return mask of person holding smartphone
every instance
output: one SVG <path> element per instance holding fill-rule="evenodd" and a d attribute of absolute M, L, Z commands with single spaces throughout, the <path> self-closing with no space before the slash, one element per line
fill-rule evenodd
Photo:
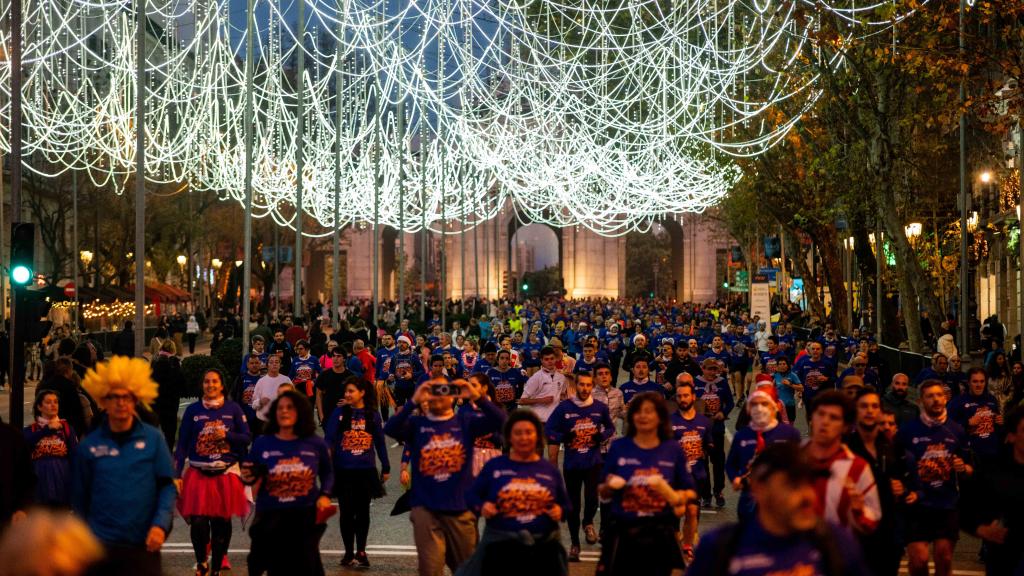
<path fill-rule="evenodd" d="M 418 569 L 421 576 L 431 576 L 442 573 L 446 564 L 454 572 L 472 553 L 477 541 L 476 517 L 470 510 L 465 498 L 472 482 L 471 465 L 476 439 L 499 431 L 505 420 L 505 415 L 501 408 L 481 395 L 480 388 L 471 386 L 464 380 L 431 380 L 421 384 L 411 398 L 385 425 L 384 432 L 407 447 L 410 453 L 411 481 L 410 516 L 414 529 L 414 539 L 418 553 Z M 454 411 L 455 401 L 460 398 L 473 402 L 480 412 L 470 410 Z M 427 409 L 425 414 L 414 413 L 414 408 L 426 403 Z"/>

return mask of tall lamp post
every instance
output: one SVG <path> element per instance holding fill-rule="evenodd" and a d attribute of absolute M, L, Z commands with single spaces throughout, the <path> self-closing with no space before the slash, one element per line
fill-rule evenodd
<path fill-rule="evenodd" d="M 846 253 L 847 274 L 849 281 L 848 297 L 849 307 L 847 334 L 851 334 L 854 327 L 854 303 L 855 299 L 854 294 L 855 285 L 854 278 L 853 254 L 855 243 L 855 237 L 851 236 L 844 239 L 843 242 Z"/>
<path fill-rule="evenodd" d="M 921 235 L 923 228 L 922 224 L 918 222 L 913 222 L 905 226 L 904 231 L 912 249 L 916 249 L 916 238 Z M 905 309 L 906 304 L 901 294 L 901 305 L 903 308 L 904 319 L 909 312 Z M 917 306 L 917 302 L 912 303 Z"/>

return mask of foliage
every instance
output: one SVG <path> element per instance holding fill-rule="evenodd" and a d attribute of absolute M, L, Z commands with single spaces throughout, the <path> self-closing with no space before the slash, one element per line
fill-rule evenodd
<path fill-rule="evenodd" d="M 561 294 L 563 286 L 560 269 L 556 266 L 550 266 L 538 271 L 526 272 L 522 275 L 520 286 L 516 287 L 517 293 L 527 296 L 547 295 L 553 293 Z M 522 284 L 528 285 L 528 288 L 524 293 Z"/>
<path fill-rule="evenodd" d="M 242 361 L 244 354 L 243 344 L 241 338 L 235 337 L 223 340 L 212 355 L 224 366 L 231 370 L 230 377 L 240 372 Z"/>
<path fill-rule="evenodd" d="M 662 227 L 657 226 L 647 233 L 631 233 L 626 238 L 626 296 L 631 297 L 649 297 L 652 292 L 657 298 L 672 294 L 671 247 L 669 235 Z"/>
<path fill-rule="evenodd" d="M 215 368 L 222 371 L 229 380 L 234 375 L 226 371 L 223 364 L 217 359 L 208 355 L 200 354 L 194 354 L 183 359 L 181 364 L 184 378 L 184 390 L 183 397 L 197 398 L 202 396 L 202 380 L 203 376 L 207 370 Z"/>

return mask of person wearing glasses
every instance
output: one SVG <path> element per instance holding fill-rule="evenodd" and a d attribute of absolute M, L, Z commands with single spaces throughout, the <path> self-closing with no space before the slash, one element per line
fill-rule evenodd
<path fill-rule="evenodd" d="M 98 400 L 106 415 L 99 427 L 83 439 L 77 449 L 73 464 L 72 506 L 106 548 L 106 556 L 95 574 L 159 576 L 161 572 L 160 550 L 170 529 L 177 492 L 174 482 L 175 472 L 170 452 L 159 429 L 141 421 L 136 412 L 136 403 L 150 406 L 158 395 L 158 385 L 152 380 L 150 365 L 143 359 L 115 356 L 109 361 L 89 370 L 82 384 L 92 397 Z"/>

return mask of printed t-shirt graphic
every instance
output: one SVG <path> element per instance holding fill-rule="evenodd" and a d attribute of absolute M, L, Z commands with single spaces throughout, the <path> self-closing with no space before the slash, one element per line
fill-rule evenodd
<path fill-rule="evenodd" d="M 365 418 L 353 418 L 351 424 L 351 428 L 344 432 L 341 443 L 341 449 L 354 455 L 358 456 L 371 449 L 373 441 L 372 435 L 366 431 L 366 427 Z"/>
<path fill-rule="evenodd" d="M 652 487 L 652 482 L 662 477 L 658 468 L 642 468 L 634 471 L 624 490 L 622 498 L 622 507 L 624 511 L 634 513 L 638 516 L 651 516 L 663 511 L 667 503 L 665 499 Z"/>
<path fill-rule="evenodd" d="M 46 435 L 36 443 L 31 455 L 31 459 L 35 460 L 50 457 L 63 458 L 68 456 L 68 447 L 63 437 L 59 434 Z"/>
<path fill-rule="evenodd" d="M 283 458 L 277 461 L 274 466 L 269 469 L 267 477 L 267 487 L 268 494 L 282 502 L 288 502 L 307 495 L 313 490 L 315 479 L 315 472 L 297 457 Z"/>
<path fill-rule="evenodd" d="M 461 441 L 448 433 L 432 434 L 430 441 L 423 446 L 419 460 L 419 470 L 421 474 L 432 477 L 438 481 L 444 481 L 461 471 L 466 461 L 465 449 Z"/>
<path fill-rule="evenodd" d="M 222 420 L 218 419 L 210 419 L 204 421 L 203 425 L 197 436 L 195 450 L 197 455 L 204 456 L 216 456 L 230 452 L 230 446 L 227 439 L 227 428 Z"/>
<path fill-rule="evenodd" d="M 512 517 L 522 523 L 528 523 L 540 516 L 550 507 L 555 499 L 548 488 L 539 483 L 533 477 L 523 477 L 521 478 L 513 478 L 503 487 L 498 491 L 497 507 L 503 516 Z"/>

